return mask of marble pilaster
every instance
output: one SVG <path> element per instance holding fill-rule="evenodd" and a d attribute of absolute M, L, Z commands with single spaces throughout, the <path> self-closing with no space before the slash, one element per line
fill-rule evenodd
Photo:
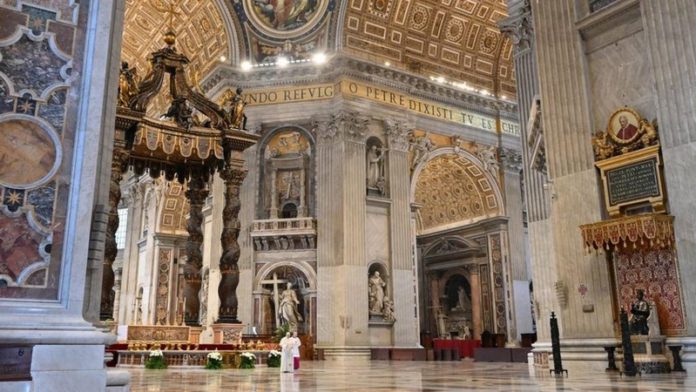
<path fill-rule="evenodd" d="M 657 118 L 664 162 L 664 174 L 669 200 L 670 213 L 676 217 L 674 222 L 679 273 L 681 281 L 683 299 L 696 298 L 696 281 L 690 277 L 696 276 L 696 266 L 693 262 L 696 256 L 696 203 L 692 195 L 696 182 L 693 175 L 693 166 L 696 161 L 696 119 L 693 102 L 693 91 L 696 86 L 696 79 L 693 74 L 693 63 L 696 56 L 696 33 L 691 27 L 696 21 L 696 3 L 686 0 L 668 0 L 656 2 L 643 0 L 641 6 L 649 56 L 653 69 L 655 84 L 654 90 Z M 696 300 L 687 300 L 685 303 L 687 319 L 686 336 L 695 337 L 696 333 Z M 696 363 L 696 356 L 693 350 L 684 362 Z"/>
<path fill-rule="evenodd" d="M 317 345 L 329 347 L 364 346 L 368 343 L 368 329 L 367 295 L 361 296 L 354 293 L 367 293 L 367 266 L 365 258 L 365 220 L 366 214 L 365 163 L 365 133 L 367 129 L 367 121 L 358 117 L 356 113 L 338 112 L 318 127 L 317 165 L 319 169 L 317 181 L 317 221 L 328 229 L 318 236 L 317 255 L 318 292 L 317 297 Z"/>

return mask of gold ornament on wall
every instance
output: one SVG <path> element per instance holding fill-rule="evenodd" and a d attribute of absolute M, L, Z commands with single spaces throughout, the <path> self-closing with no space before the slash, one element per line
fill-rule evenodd
<path fill-rule="evenodd" d="M 609 119 L 606 131 L 597 131 L 592 138 L 593 148 L 596 162 L 602 160 L 626 153 L 658 144 L 657 129 L 656 121 L 650 122 L 639 115 L 635 110 L 625 107 L 617 110 L 613 112 Z"/>

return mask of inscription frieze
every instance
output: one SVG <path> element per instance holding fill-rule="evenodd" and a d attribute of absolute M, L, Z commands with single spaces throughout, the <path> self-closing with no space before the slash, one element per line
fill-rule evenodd
<path fill-rule="evenodd" d="M 492 116 L 484 115 L 421 99 L 393 90 L 371 85 L 348 79 L 344 79 L 334 84 L 324 84 L 296 87 L 279 88 L 274 90 L 264 89 L 254 89 L 246 90 L 245 101 L 251 106 L 290 103 L 330 99 L 337 97 L 360 98 L 403 109 L 418 114 L 491 132 L 496 132 L 496 119 Z M 501 129 L 503 133 L 518 136 L 520 132 L 519 124 L 501 118 Z"/>

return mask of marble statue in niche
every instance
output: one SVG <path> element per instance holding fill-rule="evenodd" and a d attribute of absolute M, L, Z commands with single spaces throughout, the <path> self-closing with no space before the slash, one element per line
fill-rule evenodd
<path fill-rule="evenodd" d="M 372 145 L 367 152 L 367 181 L 368 187 L 375 188 L 379 185 L 378 184 L 383 177 L 384 149 L 380 148 L 376 145 Z"/>
<path fill-rule="evenodd" d="M 379 315 L 383 314 L 384 308 L 384 303 L 386 283 L 380 276 L 379 271 L 374 271 L 372 275 L 369 279 L 369 307 L 371 315 Z"/>
<path fill-rule="evenodd" d="M 292 287 L 292 283 L 287 282 L 285 290 L 281 294 L 279 306 L 279 314 L 281 317 L 283 324 L 288 324 L 290 331 L 297 331 L 298 324 L 304 320 L 298 310 L 299 301 L 297 295 Z"/>
<path fill-rule="evenodd" d="M 632 315 L 630 323 L 631 325 L 631 333 L 635 335 L 649 335 L 648 319 L 651 314 L 650 304 L 644 299 L 644 291 L 640 289 L 637 292 L 637 297 L 635 302 L 631 306 L 631 310 L 630 312 Z"/>
<path fill-rule="evenodd" d="M 463 286 L 459 286 L 457 290 L 458 300 L 457 305 L 460 310 L 467 311 L 471 308 L 471 302 L 468 297 L 465 289 Z"/>
<path fill-rule="evenodd" d="M 366 181 L 368 193 L 373 195 L 384 196 L 386 195 L 386 171 L 385 158 L 387 149 L 383 147 L 381 140 L 375 137 L 371 137 L 367 140 L 366 147 Z"/>

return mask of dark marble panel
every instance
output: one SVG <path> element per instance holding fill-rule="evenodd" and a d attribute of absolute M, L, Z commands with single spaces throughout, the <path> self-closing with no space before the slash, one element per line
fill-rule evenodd
<path fill-rule="evenodd" d="M 27 204 L 34 207 L 34 214 L 37 221 L 46 227 L 50 227 L 53 215 L 53 208 L 55 200 L 55 186 L 53 182 L 51 182 L 42 187 L 29 191 L 27 195 Z"/>
<path fill-rule="evenodd" d="M 46 30 L 47 20 L 56 20 L 56 12 L 54 12 L 34 7 L 24 4 L 22 7 L 22 11 L 29 16 L 29 26 L 35 34 L 37 34 Z"/>
<path fill-rule="evenodd" d="M 48 97 L 47 102 L 39 105 L 38 114 L 41 117 L 47 120 L 54 128 L 58 134 L 62 134 L 65 115 L 65 106 L 67 89 L 57 89 Z"/>
<path fill-rule="evenodd" d="M 5 81 L 0 80 L 0 114 L 13 111 L 14 109 L 14 105 L 15 99 L 9 95 L 10 91 L 9 87 L 3 82 Z M 0 13 L 0 19 L 3 17 Z"/>
<path fill-rule="evenodd" d="M 0 23 L 0 39 L 4 39 L 12 35 L 16 30 L 19 25 L 27 26 L 26 25 L 29 18 L 28 15 L 22 14 L 16 11 L 6 8 L 0 7 L 0 19 L 3 23 Z"/>
<path fill-rule="evenodd" d="M 60 74 L 60 69 L 67 63 L 55 55 L 51 50 L 47 40 L 43 40 L 38 42 L 31 40 L 25 35 L 15 43 L 9 46 L 0 48 L 0 52 L 2 55 L 2 61 L 0 61 L 0 71 L 9 77 L 14 84 L 15 92 L 24 89 L 34 90 L 37 94 L 41 94 L 47 87 L 55 83 L 65 81 Z"/>
<path fill-rule="evenodd" d="M 65 53 L 68 54 L 72 53 L 74 40 L 74 35 L 75 31 L 74 27 L 68 24 L 54 21 L 50 21 L 48 24 L 48 31 L 56 34 L 56 43 L 59 49 Z"/>

